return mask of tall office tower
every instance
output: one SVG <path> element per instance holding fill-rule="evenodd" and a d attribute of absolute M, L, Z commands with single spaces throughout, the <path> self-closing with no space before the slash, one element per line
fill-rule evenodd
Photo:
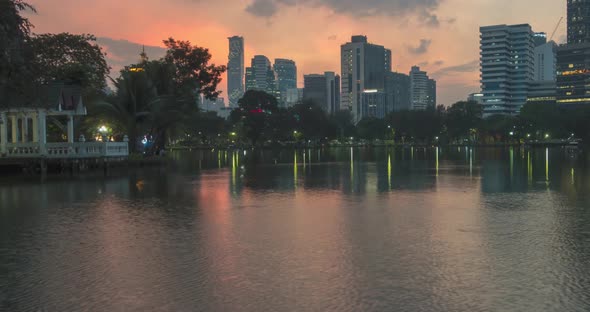
<path fill-rule="evenodd" d="M 323 74 L 313 74 L 305 75 L 304 78 L 303 99 L 313 100 L 317 104 L 325 111 L 330 114 L 332 114 L 340 109 L 340 77 L 333 72 L 326 72 Z"/>
<path fill-rule="evenodd" d="M 590 43 L 590 0 L 567 0 L 567 43 L 569 44 Z"/>
<path fill-rule="evenodd" d="M 274 68 L 273 66 L 277 81 L 277 89 L 280 94 L 281 101 L 284 105 L 286 102 L 287 90 L 297 88 L 297 68 L 295 62 L 291 60 L 285 59 L 275 59 Z"/>
<path fill-rule="evenodd" d="M 413 66 L 409 74 L 410 78 L 410 99 L 411 104 L 410 109 L 413 110 L 426 110 L 429 104 L 429 78 L 426 72 L 420 70 L 419 66 Z"/>
<path fill-rule="evenodd" d="M 386 108 L 386 114 L 395 111 L 409 110 L 411 106 L 410 105 L 410 78 L 407 74 L 392 72 L 387 72 L 385 79 L 385 90 L 387 103 Z"/>
<path fill-rule="evenodd" d="M 571 44 L 563 45 L 557 48 L 557 103 L 564 107 L 571 107 L 590 104 L 590 87 L 586 81 L 590 81 L 590 43 L 580 43 L 576 44 Z"/>
<path fill-rule="evenodd" d="M 260 55 L 255 55 L 251 62 L 251 67 L 246 68 L 246 90 L 257 90 L 264 91 L 268 93 L 273 95 L 279 99 L 278 92 L 276 87 L 275 74 L 272 69 L 271 64 L 269 60 L 266 56 Z"/>
<path fill-rule="evenodd" d="M 387 115 L 386 107 L 387 105 L 385 92 L 375 89 L 365 89 L 361 96 L 361 107 L 363 117 L 369 117 L 383 119 Z"/>
<path fill-rule="evenodd" d="M 326 92 L 327 97 L 326 102 L 326 113 L 332 114 L 340 110 L 340 95 L 341 97 L 340 88 L 340 76 L 333 72 L 325 72 L 324 76 L 325 76 L 326 80 L 327 94 Z"/>
<path fill-rule="evenodd" d="M 437 102 L 437 85 L 436 80 L 432 79 L 428 79 L 428 102 L 427 104 L 428 108 L 436 108 Z"/>
<path fill-rule="evenodd" d="M 254 74 L 254 70 L 252 67 L 248 67 L 246 68 L 245 69 L 245 90 L 253 90 L 257 89 L 256 78 Z"/>
<path fill-rule="evenodd" d="M 534 51 L 535 59 L 535 72 L 534 81 L 555 81 L 556 77 L 556 62 L 557 60 L 556 55 L 557 45 L 552 41 L 536 46 Z"/>
<path fill-rule="evenodd" d="M 228 94 L 230 107 L 236 107 L 240 98 L 241 98 L 244 92 L 244 74 L 245 76 L 244 67 L 245 66 L 244 59 L 244 37 L 234 36 L 229 38 L 229 53 L 227 71 Z"/>
<path fill-rule="evenodd" d="M 386 49 L 382 46 L 368 43 L 367 36 L 352 36 L 351 42 L 346 43 L 341 46 L 341 104 L 342 108 L 347 108 L 351 110 L 355 124 L 363 118 L 362 103 L 361 98 L 365 90 L 377 90 L 383 93 L 385 85 L 385 74 L 391 70 L 391 51 Z"/>
<path fill-rule="evenodd" d="M 287 107 L 291 107 L 299 103 L 303 98 L 303 89 L 295 88 L 293 89 L 288 89 L 286 93 L 285 106 Z"/>
<path fill-rule="evenodd" d="M 327 99 L 327 81 L 325 75 L 319 74 L 309 74 L 304 76 L 303 100 L 311 100 L 324 109 L 326 109 L 327 105 L 326 101 Z"/>
<path fill-rule="evenodd" d="M 546 33 L 542 32 L 536 32 L 535 34 L 534 32 L 533 38 L 535 46 L 536 47 L 547 43 L 547 37 Z"/>
<path fill-rule="evenodd" d="M 484 95 L 483 114 L 485 118 L 495 114 L 517 115 L 521 108 L 526 102 L 529 85 L 534 79 L 535 70 L 534 41 L 531 26 L 527 24 L 519 25 L 500 25 L 480 27 L 481 87 Z"/>

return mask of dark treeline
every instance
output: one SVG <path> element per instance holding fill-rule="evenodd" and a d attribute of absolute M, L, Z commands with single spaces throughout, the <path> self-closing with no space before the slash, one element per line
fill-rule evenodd
<path fill-rule="evenodd" d="M 590 140 L 590 108 L 561 108 L 555 104 L 528 104 L 523 107 L 520 116 L 497 115 L 483 118 L 482 106 L 474 102 L 458 102 L 447 108 L 443 106 L 423 111 L 403 111 L 390 113 L 385 119 L 365 118 L 355 125 L 349 111 L 343 110 L 331 116 L 327 114 L 313 101 L 305 100 L 290 108 L 279 108 L 276 100 L 273 96 L 260 91 L 248 91 L 239 102 L 239 108 L 233 111 L 229 120 L 225 123 L 226 131 L 231 134 L 228 140 L 256 145 L 275 142 L 324 143 L 334 140 L 347 141 L 359 139 L 369 141 L 379 140 L 397 144 L 512 144 L 530 141 L 571 140 L 575 138 Z"/>

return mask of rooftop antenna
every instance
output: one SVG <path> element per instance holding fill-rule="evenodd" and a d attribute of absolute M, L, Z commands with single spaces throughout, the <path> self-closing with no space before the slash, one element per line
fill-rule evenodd
<path fill-rule="evenodd" d="M 147 62 L 148 60 L 147 53 L 146 55 L 145 49 L 145 45 L 143 45 L 142 48 L 142 52 L 140 54 L 142 64 L 143 62 Z"/>
<path fill-rule="evenodd" d="M 554 30 L 549 39 L 549 41 L 552 41 L 560 25 L 563 20 L 563 17 L 561 17 L 558 22 Z"/>

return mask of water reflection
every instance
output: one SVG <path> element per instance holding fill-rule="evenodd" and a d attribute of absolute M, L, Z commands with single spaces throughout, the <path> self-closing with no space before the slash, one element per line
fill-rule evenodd
<path fill-rule="evenodd" d="M 388 149 L 343 149 L 243 151 L 197 151 L 173 153 L 175 168 L 113 171 L 107 176 L 52 177 L 43 183 L 33 178 L 0 179 L 0 310 L 12 311 L 27 310 L 119 310 L 122 305 L 128 310 L 219 311 L 479 311 L 587 311 L 590 307 L 588 260 L 590 256 L 590 216 L 587 210 L 590 205 L 590 161 L 587 155 L 572 157 L 561 149 L 492 148 L 475 150 L 467 147 L 414 149 L 401 147 Z"/>

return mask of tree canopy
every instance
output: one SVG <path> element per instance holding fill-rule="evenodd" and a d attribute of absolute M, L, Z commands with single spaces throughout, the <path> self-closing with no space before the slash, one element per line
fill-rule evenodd
<path fill-rule="evenodd" d="M 54 81 L 69 81 L 81 85 L 86 91 L 91 90 L 103 90 L 106 86 L 106 79 L 109 72 L 109 68 L 105 59 L 105 54 L 100 47 L 95 43 L 96 39 L 94 35 L 86 34 L 77 35 L 66 33 L 58 34 L 43 34 L 31 37 L 29 43 L 34 55 L 33 56 L 32 64 L 34 71 L 34 77 L 37 82 L 41 84 L 45 84 Z"/>

